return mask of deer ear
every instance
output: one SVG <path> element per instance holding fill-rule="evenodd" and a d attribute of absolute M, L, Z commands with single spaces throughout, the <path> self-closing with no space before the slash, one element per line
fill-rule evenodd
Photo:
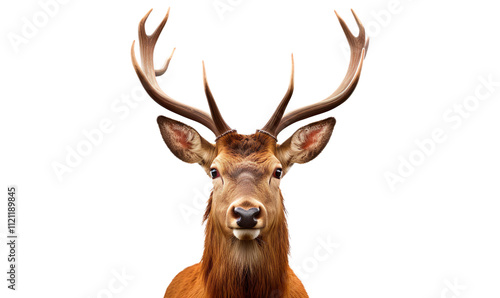
<path fill-rule="evenodd" d="M 210 166 L 215 156 L 215 146 L 211 144 L 202 137 L 200 135 L 195 129 L 187 125 L 172 119 L 160 115 L 157 119 L 162 137 L 166 144 L 173 154 L 181 160 L 188 163 L 198 163 L 205 168 Z"/>
<path fill-rule="evenodd" d="M 288 139 L 277 148 L 277 156 L 285 170 L 295 163 L 307 163 L 316 157 L 324 148 L 330 139 L 335 123 L 335 119 L 331 117 L 324 120 L 312 123 L 299 129 Z"/>

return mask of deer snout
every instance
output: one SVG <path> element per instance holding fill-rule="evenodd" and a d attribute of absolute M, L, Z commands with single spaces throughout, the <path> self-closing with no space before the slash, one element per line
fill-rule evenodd
<path fill-rule="evenodd" d="M 234 236 L 241 240 L 253 240 L 260 234 L 260 230 L 266 226 L 266 217 L 267 213 L 265 208 L 261 203 L 254 199 L 240 199 L 231 204 L 227 210 L 226 221 L 228 228 L 232 229 Z"/>
<path fill-rule="evenodd" d="M 258 221 L 256 218 L 260 213 L 260 209 L 258 208 L 252 208 L 248 209 L 248 210 L 241 207 L 235 207 L 233 211 L 239 218 L 236 221 L 237 225 L 242 228 L 247 229 L 255 227 Z"/>

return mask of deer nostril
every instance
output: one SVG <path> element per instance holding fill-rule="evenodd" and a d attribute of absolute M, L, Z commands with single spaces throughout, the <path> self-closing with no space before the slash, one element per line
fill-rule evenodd
<path fill-rule="evenodd" d="M 239 217 L 236 222 L 241 228 L 253 228 L 257 224 L 257 220 L 254 218 L 259 215 L 261 209 L 257 208 L 251 208 L 247 210 L 243 208 L 239 207 L 235 207 L 237 208 L 234 208 L 234 213 Z"/>

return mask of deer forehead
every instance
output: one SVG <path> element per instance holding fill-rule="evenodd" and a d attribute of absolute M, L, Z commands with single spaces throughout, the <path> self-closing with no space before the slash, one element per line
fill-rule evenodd
<path fill-rule="evenodd" d="M 276 151 L 276 142 L 271 138 L 267 136 L 258 134 L 248 135 L 232 134 L 225 136 L 217 142 L 217 155 L 213 163 L 214 165 L 218 166 L 220 171 L 224 171 L 228 175 L 235 178 L 239 177 L 244 173 L 251 173 L 255 178 L 265 174 L 279 162 L 275 155 Z"/>
<path fill-rule="evenodd" d="M 276 142 L 270 137 L 266 135 L 258 133 L 250 135 L 244 135 L 235 133 L 231 133 L 223 137 L 218 140 L 217 145 L 219 152 L 223 152 L 237 156 L 246 157 L 256 153 L 266 153 L 264 152 L 274 153 L 276 149 Z"/>

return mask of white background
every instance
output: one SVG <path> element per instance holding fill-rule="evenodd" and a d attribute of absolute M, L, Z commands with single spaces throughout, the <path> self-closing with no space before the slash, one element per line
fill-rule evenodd
<path fill-rule="evenodd" d="M 183 164 L 170 153 L 157 130 L 156 117 L 163 114 L 192 125 L 211 142 L 214 136 L 203 126 L 170 113 L 144 95 L 130 61 L 130 45 L 137 36 L 137 23 L 150 8 L 155 8 L 146 25 L 150 33 L 171 6 L 171 17 L 159 41 L 155 59 L 160 66 L 174 47 L 178 48 L 161 84 L 170 96 L 208 111 L 202 87 L 201 60 L 205 60 L 210 85 L 227 122 L 245 134 L 263 126 L 287 89 L 290 67 L 290 53 L 295 53 L 296 87 L 290 110 L 326 97 L 339 85 L 349 61 L 344 51 L 345 39 L 334 13 L 336 9 L 356 33 L 349 9 L 353 7 L 371 35 L 371 43 L 358 88 L 347 102 L 335 110 L 289 127 L 280 136 L 281 142 L 306 123 L 334 116 L 338 121 L 329 144 L 319 157 L 307 165 L 296 165 L 282 182 L 291 236 L 291 266 L 298 273 L 311 297 L 499 297 L 500 270 L 499 159 L 500 86 L 485 89 L 480 80 L 500 81 L 498 8 L 494 1 L 412 1 L 408 0 L 340 1 L 73 1 L 58 5 L 45 20 L 39 1 L 3 1 L 0 7 L 1 150 L 0 179 L 5 198 L 7 184 L 19 186 L 18 291 L 6 290 L 7 246 L 0 245 L 1 297 L 161 297 L 173 277 L 184 268 L 201 260 L 204 233 L 201 221 L 210 180 L 197 165 Z M 93 131 L 107 118 L 114 128 L 59 180 L 52 166 L 65 163 L 69 153 L 87 140 L 83 131 Z M 418 164 L 391 189 L 385 176 L 389 172 L 400 176 L 401 161 L 413 158 Z M 426 154 L 414 142 L 431 138 L 435 129 L 441 130 L 445 139 Z M 6 200 L 2 200 L 0 216 L 2 239 L 6 236 Z M 36 31 L 22 37 L 25 24 L 36 18 Z M 469 114 L 459 117 L 453 106 L 467 104 Z M 320 241 L 335 242 L 336 248 L 326 254 Z M 213 4 L 228 4 L 233 9 L 219 14 Z M 114 276 L 124 270 L 131 279 L 120 283 Z M 13 36 L 25 38 L 19 45 L 12 42 Z M 474 98 L 476 90 L 486 97 L 483 101 Z M 133 108 L 122 101 L 132 97 Z"/>

